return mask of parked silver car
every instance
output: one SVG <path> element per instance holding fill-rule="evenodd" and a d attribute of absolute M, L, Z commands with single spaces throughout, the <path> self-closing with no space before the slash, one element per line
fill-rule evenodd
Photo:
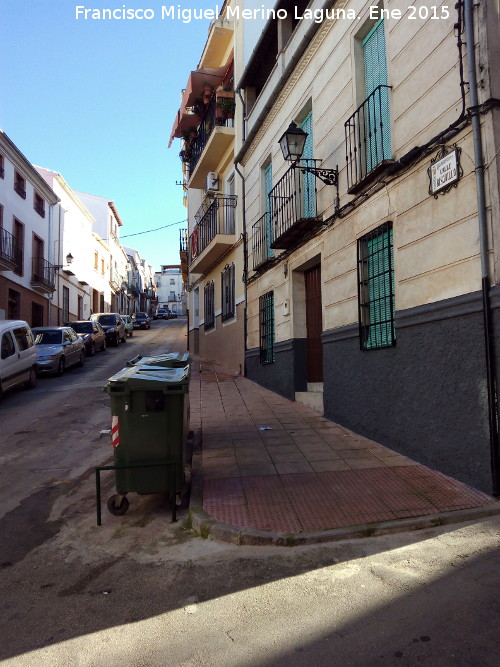
<path fill-rule="evenodd" d="M 37 327 L 32 330 L 35 338 L 35 344 L 37 355 L 37 370 L 39 373 L 48 372 L 56 373 L 62 375 L 67 367 L 76 364 L 83 366 L 85 359 L 85 346 L 82 340 L 71 327 Z"/>

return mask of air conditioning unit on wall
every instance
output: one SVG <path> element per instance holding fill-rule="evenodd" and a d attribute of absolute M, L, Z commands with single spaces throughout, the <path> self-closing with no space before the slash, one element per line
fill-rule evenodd
<path fill-rule="evenodd" d="M 208 172 L 206 179 L 206 193 L 214 192 L 218 191 L 219 187 L 219 176 L 217 172 Z"/>

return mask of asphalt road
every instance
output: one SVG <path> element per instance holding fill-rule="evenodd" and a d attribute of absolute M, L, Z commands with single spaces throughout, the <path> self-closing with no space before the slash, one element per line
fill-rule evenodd
<path fill-rule="evenodd" d="M 500 517 L 470 524 L 326 545 L 296 548 L 240 547 L 203 540 L 188 530 L 186 506 L 180 509 L 180 522 L 171 525 L 168 502 L 161 495 L 133 497 L 128 514 L 114 518 L 104 509 L 102 527 L 95 526 L 94 466 L 112 460 L 109 440 L 98 435 L 110 424 L 109 400 L 101 386 L 134 355 L 185 350 L 185 320 L 154 323 L 151 331 L 137 332 L 127 344 L 90 359 L 83 369 L 70 370 L 64 378 L 43 378 L 35 391 L 21 391 L 6 396 L 0 407 L 0 664 L 11 666 L 207 666 L 458 665 L 497 666 L 500 635 Z M 114 490 L 111 476 L 104 483 L 104 498 Z"/>

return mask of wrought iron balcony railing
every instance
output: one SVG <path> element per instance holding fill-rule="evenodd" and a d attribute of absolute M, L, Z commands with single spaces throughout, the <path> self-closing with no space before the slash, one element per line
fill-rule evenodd
<path fill-rule="evenodd" d="M 260 267 L 273 257 L 273 251 L 270 246 L 271 240 L 271 215 L 268 210 L 252 227 L 252 243 L 253 269 L 255 270 Z"/>
<path fill-rule="evenodd" d="M 205 249 L 215 237 L 218 234 L 231 235 L 235 233 L 235 209 L 237 200 L 237 196 L 214 195 L 213 199 L 208 197 L 195 215 L 196 224 L 192 233 L 189 238 L 189 263 L 191 264 Z"/>
<path fill-rule="evenodd" d="M 42 257 L 32 257 L 32 274 L 31 283 L 47 290 L 48 291 L 54 291 L 55 287 L 55 267 Z"/>
<path fill-rule="evenodd" d="M 269 193 L 269 204 L 271 219 L 271 238 L 270 247 L 275 249 L 288 248 L 302 237 L 304 233 L 312 229 L 318 221 L 316 206 L 316 180 L 313 174 L 303 171 L 300 167 L 316 167 L 318 160 L 310 159 L 303 159 L 288 170 Z"/>
<path fill-rule="evenodd" d="M 232 116 L 223 115 L 219 105 L 218 109 L 218 101 L 222 104 L 226 103 L 228 98 L 224 98 L 224 102 L 220 100 L 214 94 L 204 112 L 202 120 L 197 129 L 197 135 L 189 140 L 184 141 L 183 149 L 180 154 L 182 161 L 186 163 L 188 167 L 189 174 L 192 174 L 216 126 L 225 126 L 229 125 L 229 121 Z"/>
<path fill-rule="evenodd" d="M 187 252 L 188 244 L 188 238 L 187 229 L 181 229 L 179 230 L 180 234 L 180 252 Z"/>
<path fill-rule="evenodd" d="M 384 85 L 379 85 L 365 100 L 345 123 L 346 154 L 347 166 L 348 192 L 355 192 L 358 187 L 368 175 L 375 174 L 376 170 L 392 159 L 390 125 L 389 90 L 392 86 Z"/>
<path fill-rule="evenodd" d="M 4 266 L 8 268 L 16 269 L 20 270 L 22 266 L 22 251 L 17 247 L 15 238 L 11 233 L 0 227 L 0 266 Z"/>

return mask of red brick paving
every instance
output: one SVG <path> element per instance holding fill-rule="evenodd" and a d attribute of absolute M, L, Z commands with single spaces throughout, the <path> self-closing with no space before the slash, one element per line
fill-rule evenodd
<path fill-rule="evenodd" d="M 318 415 L 303 405 L 289 401 L 240 376 L 233 376 L 205 362 L 193 362 L 190 394 L 191 402 L 191 428 L 202 430 L 203 508 L 212 518 L 233 526 L 285 533 L 326 530 L 484 506 L 495 503 L 491 497 L 414 461 L 371 440 L 358 435 Z"/>

